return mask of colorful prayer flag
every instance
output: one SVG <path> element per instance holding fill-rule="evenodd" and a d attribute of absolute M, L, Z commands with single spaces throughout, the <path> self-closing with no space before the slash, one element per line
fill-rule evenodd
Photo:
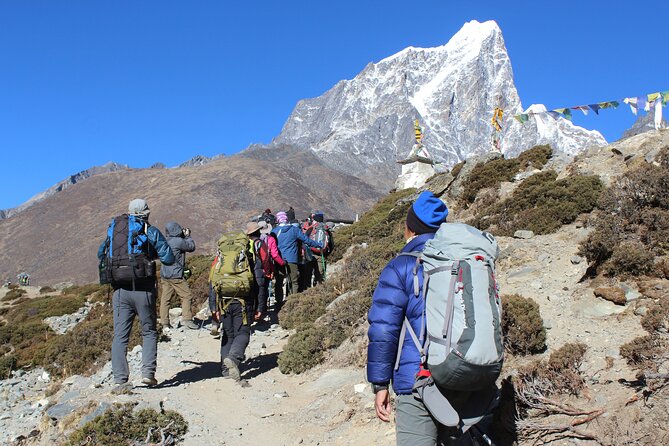
<path fill-rule="evenodd" d="M 599 110 L 600 108 L 598 104 L 591 104 L 587 106 L 598 115 L 599 114 Z"/>

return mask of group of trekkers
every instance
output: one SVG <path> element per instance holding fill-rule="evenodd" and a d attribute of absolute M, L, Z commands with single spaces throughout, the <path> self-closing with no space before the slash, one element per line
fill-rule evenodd
<path fill-rule="evenodd" d="M 287 296 L 304 290 L 325 279 L 326 257 L 334 247 L 332 233 L 321 211 L 315 211 L 301 223 L 296 219 L 294 210 L 291 206 L 287 211 L 278 212 L 275 217 L 269 209 L 247 223 L 243 232 L 224 234 L 218 241 L 217 252 L 209 272 L 209 305 L 214 323 L 221 328 L 221 375 L 241 381 L 240 366 L 250 339 L 252 323 L 264 323 L 268 317 L 270 286 L 273 281 L 274 311 L 279 312 Z M 189 229 L 172 220 L 165 225 L 165 235 L 148 223 L 150 208 L 144 199 L 130 201 L 128 212 L 114 218 L 110 224 L 105 239 L 98 249 L 100 283 L 111 284 L 114 289 L 112 300 L 114 315 L 114 338 L 112 344 L 112 369 L 118 393 L 131 387 L 126 355 L 130 332 L 135 316 L 139 316 L 143 339 L 142 362 L 142 384 L 156 386 L 157 330 L 156 305 L 156 259 L 162 263 L 160 270 L 161 287 L 160 318 L 163 328 L 173 328 L 169 316 L 170 305 L 176 296 L 181 300 L 181 324 L 190 330 L 202 327 L 193 320 L 192 295 L 187 282 L 190 273 L 185 264 L 186 254 L 197 249 Z"/>
<path fill-rule="evenodd" d="M 501 306 L 494 266 L 499 250 L 493 236 L 465 224 L 447 223 L 448 209 L 445 203 L 428 190 L 420 194 L 408 209 L 404 227 L 405 247 L 381 272 L 368 315 L 367 379 L 372 385 L 376 415 L 381 421 L 390 422 L 392 413 L 390 390 L 396 395 L 394 399 L 397 444 L 401 446 L 470 445 L 494 445 L 490 414 L 498 403 L 499 393 L 495 383 L 500 374 L 504 355 L 501 327 Z M 249 341 L 251 323 L 262 321 L 267 311 L 270 282 L 274 282 L 275 310 L 280 309 L 285 297 L 324 278 L 326 271 L 324 259 L 331 242 L 312 233 L 322 229 L 323 215 L 315 212 L 302 225 L 296 220 L 292 209 L 272 215 L 269 209 L 248 224 L 242 234 L 222 236 L 218 241 L 218 251 L 210 272 L 210 306 L 214 320 L 221 322 L 221 373 L 240 382 L 240 364 Z M 143 339 L 142 383 L 155 386 L 156 354 L 155 268 L 150 261 L 158 257 L 165 267 L 172 264 L 167 282 L 179 293 L 176 281 L 183 280 L 183 253 L 194 248 L 189 231 L 168 223 L 167 241 L 156 228 L 148 225 L 149 208 L 144 200 L 132 200 L 128 213 L 114 219 L 99 250 L 101 283 L 111 282 L 114 289 L 114 339 L 112 349 L 112 365 L 115 384 L 128 387 L 127 344 L 134 314 L 140 315 Z M 183 311 L 186 326 L 196 328 L 191 313 Z M 170 241 L 174 237 L 180 239 L 178 244 Z"/>

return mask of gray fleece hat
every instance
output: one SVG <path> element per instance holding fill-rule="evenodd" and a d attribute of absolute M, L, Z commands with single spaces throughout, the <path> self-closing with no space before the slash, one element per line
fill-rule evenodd
<path fill-rule="evenodd" d="M 134 199 L 129 203 L 128 212 L 130 214 L 144 217 L 148 217 L 150 213 L 150 210 L 148 205 L 144 199 Z"/>

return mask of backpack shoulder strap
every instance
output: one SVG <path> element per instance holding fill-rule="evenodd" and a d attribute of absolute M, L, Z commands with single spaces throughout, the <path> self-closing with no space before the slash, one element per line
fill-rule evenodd
<path fill-rule="evenodd" d="M 425 344 L 421 344 L 419 339 L 412 327 L 407 317 L 405 316 L 400 335 L 398 342 L 398 347 L 395 364 L 394 371 L 399 369 L 401 354 L 407 331 L 410 336 L 420 355 L 421 363 L 424 363 L 426 359 L 425 353 L 429 344 L 429 339 L 426 340 Z"/>
<path fill-rule="evenodd" d="M 418 269 L 421 264 L 422 252 L 416 251 L 412 251 L 410 252 L 401 252 L 395 257 L 406 256 L 415 257 L 416 259 L 413 269 L 413 282 L 414 294 L 417 298 L 420 294 L 420 286 L 418 278 Z"/>

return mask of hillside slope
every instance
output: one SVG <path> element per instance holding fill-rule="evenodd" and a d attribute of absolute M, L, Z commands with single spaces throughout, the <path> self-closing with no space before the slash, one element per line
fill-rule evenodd
<path fill-rule="evenodd" d="M 144 197 L 152 209 L 150 222 L 162 230 L 167 221 L 174 220 L 192 229 L 200 253 L 212 252 L 215 241 L 222 231 L 239 230 L 245 221 L 268 207 L 274 210 L 293 206 L 301 218 L 314 209 L 323 210 L 328 218 L 352 218 L 369 207 L 379 195 L 370 186 L 355 178 L 326 167 L 312 155 L 284 148 L 280 162 L 264 162 L 248 156 L 219 159 L 202 166 L 170 169 L 133 169 L 96 175 L 78 184 L 35 204 L 12 218 L 0 220 L 0 277 L 13 277 L 22 270 L 28 271 L 37 284 L 64 281 L 83 283 L 95 281 L 97 272 L 96 253 L 111 217 L 127 211 L 127 203 L 133 198 Z"/>

